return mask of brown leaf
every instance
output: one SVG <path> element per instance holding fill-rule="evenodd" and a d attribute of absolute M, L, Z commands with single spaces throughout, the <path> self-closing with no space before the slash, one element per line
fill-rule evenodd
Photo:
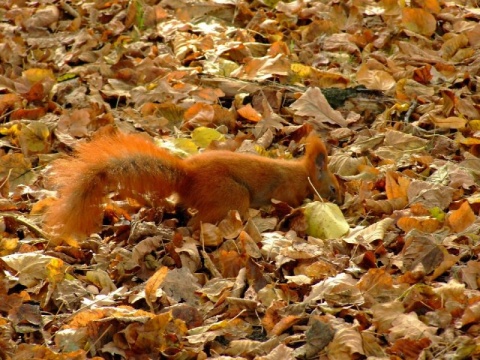
<path fill-rule="evenodd" d="M 46 93 L 43 85 L 42 82 L 38 82 L 36 83 L 30 87 L 28 91 L 24 93 L 22 93 L 22 97 L 26 99 L 29 102 L 33 102 L 40 101 L 44 100 L 47 94 Z"/>
<path fill-rule="evenodd" d="M 442 223 L 436 219 L 428 217 L 401 217 L 397 222 L 397 226 L 405 232 L 408 232 L 414 229 L 427 233 L 432 233 L 436 231 L 442 227 Z"/>
<path fill-rule="evenodd" d="M 464 326 L 470 324 L 478 324 L 480 321 L 480 302 L 475 302 L 477 303 L 472 304 L 466 308 L 461 320 L 462 326 Z"/>
<path fill-rule="evenodd" d="M 392 328 L 390 329 L 390 333 L 388 337 L 390 341 L 394 342 L 400 339 L 410 339 L 415 340 L 425 338 L 432 340 L 435 339 L 437 329 L 433 326 L 428 326 L 418 319 L 418 315 L 413 312 L 408 314 L 402 314 L 396 317 L 392 322 Z"/>
<path fill-rule="evenodd" d="M 463 281 L 469 288 L 474 289 L 479 289 L 480 287 L 480 262 L 470 260 L 470 261 L 467 262 L 466 267 L 464 267 L 461 271 L 461 276 Z"/>
<path fill-rule="evenodd" d="M 414 70 L 414 72 L 413 79 L 418 82 L 422 84 L 428 84 L 433 78 L 432 72 L 432 67 L 430 64 L 426 64 L 426 65 L 420 68 Z"/>
<path fill-rule="evenodd" d="M 35 174 L 31 170 L 31 165 L 30 161 L 21 154 L 17 153 L 11 153 L 0 157 L 0 179 L 6 179 L 10 182 L 10 186 L 12 189 L 18 185 L 23 184 L 28 184 L 35 180 Z"/>
<path fill-rule="evenodd" d="M 164 281 L 169 271 L 167 267 L 162 266 L 150 277 L 145 286 L 145 298 L 153 312 L 153 303 L 157 298 L 157 291 Z"/>
<path fill-rule="evenodd" d="M 438 14 L 441 10 L 441 7 L 438 1 L 439 0 L 424 0 L 416 2 L 418 4 L 424 9 L 434 14 Z"/>
<path fill-rule="evenodd" d="M 300 98 L 291 105 L 292 109 L 296 110 L 296 115 L 303 116 L 313 117 L 315 122 L 317 122 L 321 124 L 327 122 L 342 126 L 346 126 L 346 122 L 345 120 L 339 111 L 333 110 L 319 88 L 309 88 Z"/>
<path fill-rule="evenodd" d="M 245 267 L 246 261 L 245 257 L 240 254 L 236 251 L 232 250 L 219 250 L 218 268 L 219 268 L 223 277 L 236 277 L 238 274 L 241 268 Z"/>
<path fill-rule="evenodd" d="M 334 337 L 334 331 L 332 327 L 327 323 L 316 317 L 313 317 L 309 323 L 310 327 L 308 329 L 305 333 L 307 345 L 311 347 L 315 350 L 315 353 L 325 348 L 328 344 Z"/>
<path fill-rule="evenodd" d="M 387 198 L 391 200 L 398 198 L 405 200 L 405 205 L 407 202 L 407 191 L 410 184 L 411 180 L 404 176 L 403 176 L 396 172 L 388 171 L 386 175 L 386 190 Z"/>
<path fill-rule="evenodd" d="M 10 119 L 13 120 L 18 120 L 22 119 L 27 120 L 37 120 L 41 118 L 46 115 L 47 111 L 44 107 L 36 107 L 38 108 L 24 109 L 18 109 L 11 112 Z"/>
<path fill-rule="evenodd" d="M 256 360 L 267 360 L 286 359 L 293 359 L 294 357 L 294 349 L 293 349 L 289 347 L 284 344 L 279 344 L 276 348 L 271 351 L 268 355 L 264 356 L 255 356 Z M 238 352 L 234 353 L 238 355 Z"/>
<path fill-rule="evenodd" d="M 306 297 L 305 301 L 317 301 L 323 299 L 329 303 L 338 305 L 345 304 L 358 304 L 363 302 L 363 297 L 360 291 L 356 286 L 356 281 L 349 275 L 343 274 L 339 274 L 333 278 L 329 278 L 317 284 L 312 286 L 312 292 Z"/>
<path fill-rule="evenodd" d="M 287 305 L 282 301 L 274 301 L 268 308 L 266 311 L 265 315 L 262 319 L 262 324 L 265 328 L 268 334 L 269 333 L 273 330 L 275 326 L 281 319 L 281 315 L 279 314 L 280 310 L 284 308 Z"/>
<path fill-rule="evenodd" d="M 108 274 L 104 271 L 99 269 L 100 270 L 94 270 L 86 272 L 86 279 L 90 282 L 94 284 L 100 291 L 100 293 L 105 294 L 111 293 L 111 292 L 116 290 L 116 287 L 110 278 Z"/>
<path fill-rule="evenodd" d="M 367 65 L 362 65 L 357 73 L 357 81 L 369 89 L 387 91 L 394 87 L 396 82 L 392 75 L 388 72 L 384 70 L 374 69 L 369 69 Z"/>
<path fill-rule="evenodd" d="M 202 246 L 219 246 L 224 241 L 221 230 L 215 225 L 207 223 L 203 223 L 202 222 L 201 227 L 200 239 Z"/>
<path fill-rule="evenodd" d="M 6 94 L 0 95 L 0 115 L 4 116 L 4 113 L 13 109 L 16 109 L 22 106 L 22 102 L 20 96 L 16 94 L 12 93 L 8 93 L 10 94 Z"/>
<path fill-rule="evenodd" d="M 373 321 L 372 322 L 379 330 L 382 333 L 388 332 L 391 327 L 393 322 L 399 315 L 403 314 L 405 310 L 403 305 L 399 300 L 395 300 L 390 302 L 384 303 L 378 303 L 372 306 L 371 309 L 373 317 Z"/>
<path fill-rule="evenodd" d="M 207 126 L 213 123 L 214 115 L 214 109 L 212 105 L 204 103 L 196 103 L 187 110 L 184 114 L 185 123 L 187 123 L 191 125 L 195 124 L 195 126 Z"/>
<path fill-rule="evenodd" d="M 321 280 L 326 278 L 331 277 L 337 274 L 337 269 L 335 265 L 327 261 L 319 260 L 307 266 L 304 271 L 304 274 L 315 280 Z"/>
<path fill-rule="evenodd" d="M 25 21 L 25 26 L 28 28 L 37 28 L 48 27 L 52 25 L 59 20 L 60 12 L 56 6 L 51 5 L 43 8 L 39 8 L 34 15 Z"/>
<path fill-rule="evenodd" d="M 402 10 L 402 25 L 409 30 L 428 37 L 432 35 L 436 29 L 436 20 L 434 16 L 429 12 L 423 9 L 415 8 L 407 8 L 407 7 Z"/>
<path fill-rule="evenodd" d="M 172 347 L 177 347 L 182 344 L 179 341 L 179 337 L 186 335 L 187 331 L 188 330 L 183 321 L 180 320 L 174 321 L 171 312 L 160 314 L 148 320 L 143 327 L 137 328 L 137 333 L 133 345 L 137 352 L 143 353 L 147 353 L 155 351 L 165 351 Z"/>
<path fill-rule="evenodd" d="M 431 345 L 432 341 L 427 338 L 422 338 L 418 340 L 416 339 L 399 339 L 388 349 L 388 353 L 398 356 L 403 359 L 409 360 L 413 360 L 417 359 L 422 351 L 423 350 Z"/>
<path fill-rule="evenodd" d="M 240 115 L 247 120 L 254 122 L 258 122 L 262 119 L 261 115 L 250 105 L 252 104 L 247 104 L 247 105 L 237 110 Z"/>
<path fill-rule="evenodd" d="M 457 34 L 459 35 L 454 35 L 444 42 L 440 50 L 441 57 L 447 60 L 451 59 L 459 49 L 467 46 L 469 41 L 467 36 L 464 34 Z"/>
<path fill-rule="evenodd" d="M 46 265 L 47 277 L 48 281 L 52 284 L 54 285 L 64 280 L 65 276 L 65 269 L 66 271 L 65 265 L 63 261 L 59 259 L 53 259 Z"/>
<path fill-rule="evenodd" d="M 365 354 L 362 344 L 362 339 L 359 330 L 355 326 L 349 325 L 344 325 L 335 333 L 334 338 L 327 347 L 328 358 L 337 360 L 344 359 L 349 359 L 361 357 Z"/>
<path fill-rule="evenodd" d="M 419 203 L 423 204 L 427 208 L 439 207 L 440 209 L 444 209 L 448 207 L 452 201 L 453 197 L 453 190 L 451 187 L 445 186 L 438 184 L 433 184 L 428 182 L 415 180 L 411 182 L 407 192 L 409 203 Z"/>
<path fill-rule="evenodd" d="M 404 249 L 403 250 L 403 261 L 405 269 L 412 271 L 416 269 L 427 274 L 431 273 L 443 260 L 444 256 L 442 251 L 436 243 L 431 235 L 427 235 L 414 231 L 413 231 L 407 236 Z"/>
<path fill-rule="evenodd" d="M 73 111 L 69 114 L 65 114 L 61 116 L 58 122 L 58 130 L 61 132 L 66 133 L 74 137 L 85 137 L 88 133 L 88 127 L 91 122 L 91 116 L 90 112 L 86 109 L 78 109 Z"/>
<path fill-rule="evenodd" d="M 404 209 L 407 204 L 406 200 L 402 198 L 397 198 L 390 200 L 381 200 L 365 199 L 365 210 L 374 214 L 381 215 L 388 214 L 392 214 L 395 210 L 399 210 Z"/>
<path fill-rule="evenodd" d="M 434 125 L 439 127 L 439 128 L 460 129 L 464 129 L 467 123 L 467 120 L 463 118 L 458 117 L 454 117 L 442 118 L 431 115 L 430 118 Z"/>
<path fill-rule="evenodd" d="M 470 226 L 477 219 L 468 202 L 469 201 L 464 201 L 460 207 L 456 210 L 452 211 L 447 218 L 447 224 L 451 227 L 452 231 L 457 233 L 461 232 Z"/>
<path fill-rule="evenodd" d="M 391 275 L 387 273 L 384 269 L 374 269 L 372 268 L 361 278 L 357 285 L 360 290 L 370 297 L 377 299 L 377 301 L 381 302 L 395 299 L 397 291 L 394 288 L 393 279 Z"/>
<path fill-rule="evenodd" d="M 22 72 L 22 76 L 26 79 L 32 84 L 38 83 L 48 79 L 49 80 L 54 81 L 56 80 L 52 70 L 50 69 L 35 68 L 31 68 Z"/>
<path fill-rule="evenodd" d="M 279 320 L 271 330 L 271 334 L 275 336 L 279 336 L 291 327 L 297 323 L 301 320 L 301 317 L 293 315 L 287 315 Z"/>
<path fill-rule="evenodd" d="M 258 80 L 268 79 L 274 75 L 287 76 L 290 70 L 290 62 L 283 54 L 279 54 L 273 58 L 269 56 L 255 58 L 251 58 L 246 61 L 244 65 L 231 73 L 231 77 L 237 77 L 241 79 Z"/>
<path fill-rule="evenodd" d="M 457 264 L 461 257 L 449 253 L 445 248 L 441 248 L 442 252 L 444 253 L 444 257 L 442 262 L 441 263 L 434 271 L 431 276 L 428 276 L 427 279 L 428 281 L 432 281 L 436 279 L 449 271 Z"/>
<path fill-rule="evenodd" d="M 14 360 L 25 359 L 46 359 L 69 360 L 74 360 L 87 359 L 87 352 L 81 349 L 74 351 L 67 351 L 62 353 L 61 355 L 55 352 L 44 345 L 38 345 L 22 343 L 18 345 L 18 347 L 15 352 Z"/>

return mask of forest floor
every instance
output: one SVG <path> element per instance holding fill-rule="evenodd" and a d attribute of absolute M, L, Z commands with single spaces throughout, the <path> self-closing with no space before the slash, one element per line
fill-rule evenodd
<path fill-rule="evenodd" d="M 480 359 L 480 17 L 477 1 L 348 1 L 122 0 L 3 0 L 0 5 L 0 190 L 0 258 L 0 358 L 5 359 L 370 359 Z M 323 240 L 310 226 L 315 219 L 302 207 L 294 209 L 281 202 L 250 211 L 250 218 L 242 219 L 234 212 L 218 224 L 204 224 L 198 232 L 187 227 L 184 216 L 170 206 L 156 208 L 112 194 L 101 231 L 84 239 L 55 240 L 41 219 L 57 194 L 48 181 L 53 161 L 112 127 L 127 133 L 141 133 L 180 156 L 223 148 L 277 158 L 297 158 L 304 152 L 302 140 L 313 128 L 324 140 L 330 152 L 330 168 L 338 177 L 346 197 L 335 219 L 348 222 L 349 231 Z"/>

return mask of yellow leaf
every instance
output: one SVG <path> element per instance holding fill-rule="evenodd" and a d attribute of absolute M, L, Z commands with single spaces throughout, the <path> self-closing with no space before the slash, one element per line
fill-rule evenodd
<path fill-rule="evenodd" d="M 465 127 L 467 123 L 468 122 L 464 119 L 459 117 L 454 117 L 442 118 L 438 117 L 430 116 L 430 118 L 434 124 L 435 125 L 441 128 L 460 129 L 466 128 Z"/>
<path fill-rule="evenodd" d="M 43 80 L 47 78 L 51 80 L 55 80 L 55 77 L 51 69 L 32 68 L 27 70 L 23 71 L 22 76 L 24 77 L 32 83 L 35 83 Z"/>
<path fill-rule="evenodd" d="M 472 130 L 473 131 L 479 131 L 480 129 L 480 120 L 472 120 L 468 122 L 469 126 Z"/>
<path fill-rule="evenodd" d="M 205 127 L 199 127 L 194 129 L 191 135 L 193 140 L 196 145 L 202 148 L 206 148 L 211 142 L 215 140 L 220 141 L 224 141 L 224 135 L 214 129 Z"/>
<path fill-rule="evenodd" d="M 0 239 L 0 257 L 8 255 L 14 253 L 18 246 L 19 240 L 18 238 L 8 238 L 4 237 L 6 238 Z"/>
<path fill-rule="evenodd" d="M 479 145 L 480 143 L 480 139 L 476 138 L 469 137 L 467 138 L 461 139 L 460 142 L 461 144 L 469 146 L 475 145 Z"/>
<path fill-rule="evenodd" d="M 52 258 L 46 266 L 47 274 L 47 278 L 49 282 L 55 284 L 60 282 L 64 279 L 65 273 L 65 269 L 64 262 L 60 259 L 56 258 Z"/>
<path fill-rule="evenodd" d="M 153 303 L 157 297 L 157 291 L 158 289 L 164 281 L 168 273 L 168 267 L 164 266 L 155 272 L 155 274 L 150 277 L 145 286 L 145 297 L 147 302 L 152 309 L 153 307 Z"/>
<path fill-rule="evenodd" d="M 337 205 L 332 203 L 313 202 L 305 205 L 305 214 L 307 221 L 308 228 L 307 229 L 307 234 L 322 239 L 329 239 L 341 237 L 341 236 L 346 234 L 349 230 L 349 226 L 344 217 L 340 209 Z"/>
<path fill-rule="evenodd" d="M 295 63 L 291 64 L 291 71 L 297 75 L 301 78 L 305 78 L 309 76 L 310 76 L 311 72 L 312 72 L 311 67 L 298 63 Z"/>
<path fill-rule="evenodd" d="M 91 271 L 87 271 L 86 276 L 87 279 L 100 289 L 101 289 L 103 293 L 108 293 L 117 289 L 115 285 L 109 276 L 108 273 L 103 270 L 93 270 Z"/>

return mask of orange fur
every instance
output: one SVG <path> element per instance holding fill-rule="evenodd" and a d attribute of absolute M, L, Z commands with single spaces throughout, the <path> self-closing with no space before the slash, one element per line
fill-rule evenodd
<path fill-rule="evenodd" d="M 164 198 L 174 193 L 178 194 L 180 203 L 184 206 L 198 210 L 198 214 L 189 223 L 196 227 L 201 222 L 215 222 L 224 218 L 229 210 L 237 210 L 244 216 L 250 207 L 258 207 L 269 203 L 272 198 L 286 202 L 293 206 L 299 206 L 304 199 L 314 194 L 308 178 L 322 197 L 341 201 L 340 189 L 336 177 L 327 169 L 327 154 L 325 146 L 319 138 L 313 135 L 308 136 L 305 156 L 298 160 L 275 160 L 254 155 L 235 153 L 227 151 L 209 151 L 183 160 L 158 147 L 142 136 L 119 133 L 101 137 L 77 147 L 74 157 L 55 161 L 51 178 L 59 190 L 59 198 L 46 215 L 45 224 L 60 236 L 85 236 L 99 228 L 106 196 L 114 191 L 123 196 L 134 196 L 138 194 L 152 194 L 158 198 Z"/>

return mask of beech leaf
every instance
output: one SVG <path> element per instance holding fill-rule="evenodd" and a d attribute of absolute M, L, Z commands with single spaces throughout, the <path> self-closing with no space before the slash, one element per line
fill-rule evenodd
<path fill-rule="evenodd" d="M 291 108 L 295 110 L 297 115 L 302 116 L 313 117 L 315 121 L 322 123 L 326 122 L 336 124 L 344 127 L 347 123 L 339 111 L 333 110 L 331 106 L 328 103 L 325 97 L 319 88 L 309 88 L 300 98 L 291 105 Z"/>

